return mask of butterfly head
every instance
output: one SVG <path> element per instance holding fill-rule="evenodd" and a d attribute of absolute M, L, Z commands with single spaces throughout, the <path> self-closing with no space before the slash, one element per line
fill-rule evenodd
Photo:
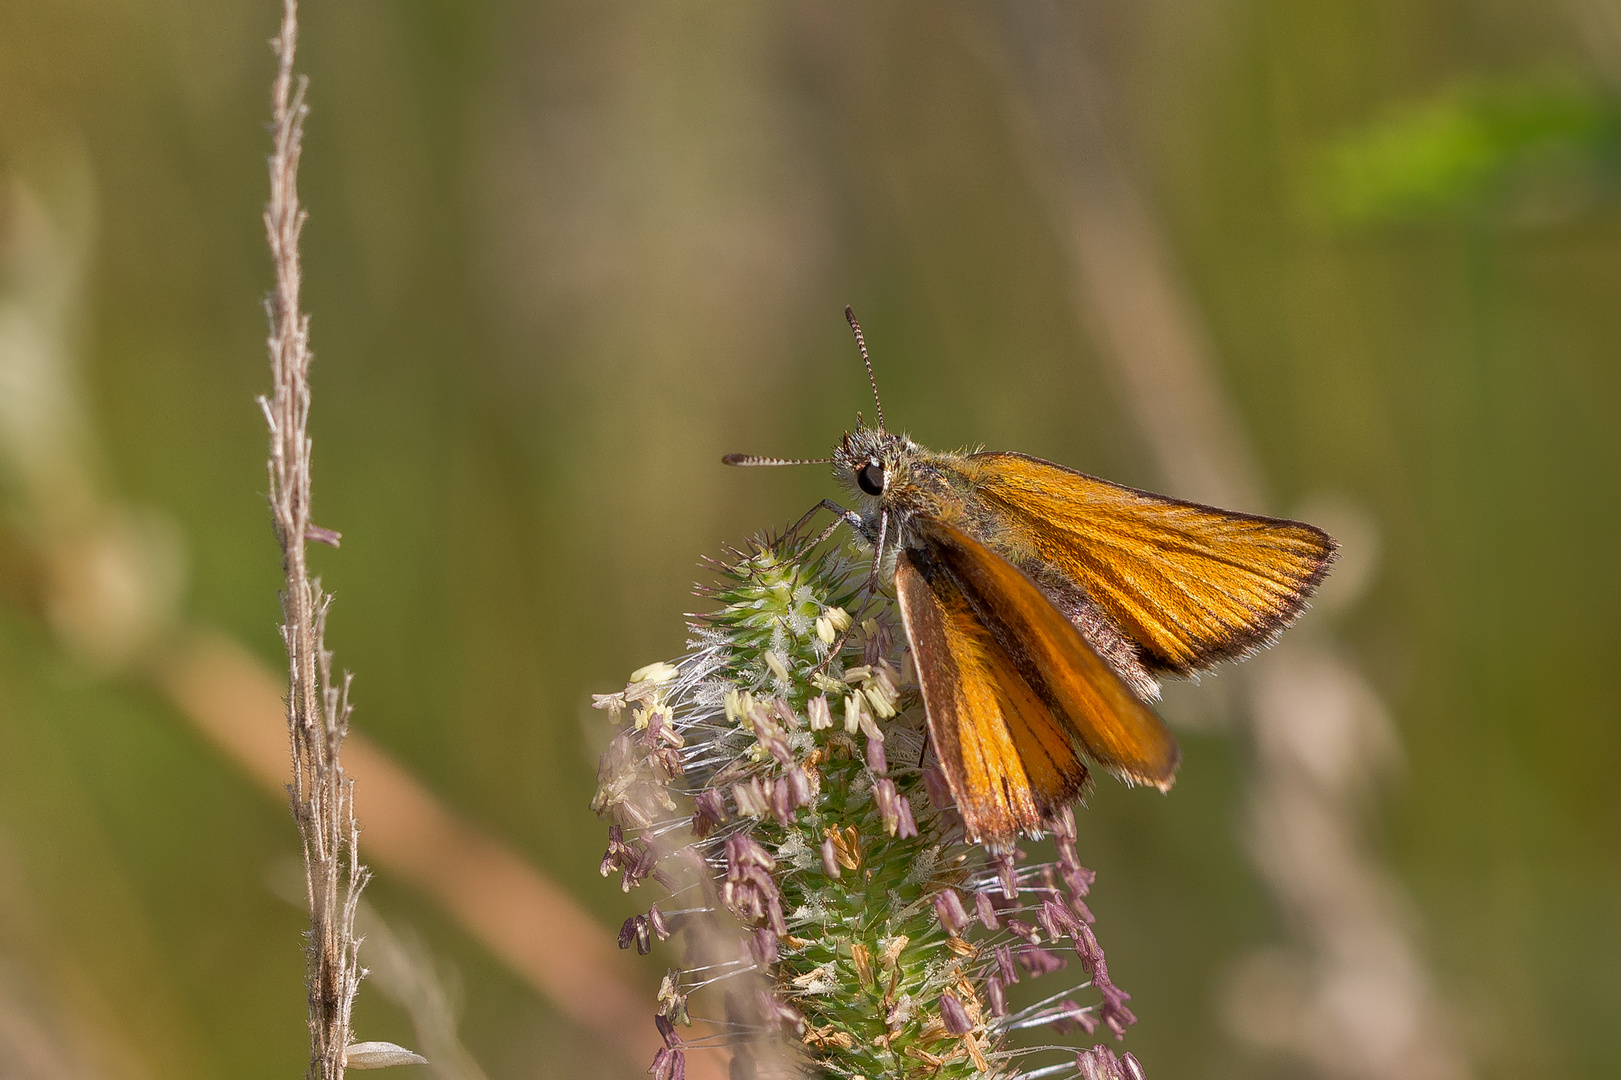
<path fill-rule="evenodd" d="M 834 475 L 841 483 L 855 493 L 868 509 L 890 504 L 895 493 L 907 485 L 911 464 L 920 448 L 907 437 L 868 426 L 858 426 L 855 430 L 847 433 L 831 455 Z"/>

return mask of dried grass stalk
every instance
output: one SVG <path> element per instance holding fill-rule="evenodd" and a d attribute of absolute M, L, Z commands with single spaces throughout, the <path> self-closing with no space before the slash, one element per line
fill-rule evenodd
<path fill-rule="evenodd" d="M 300 311 L 300 235 L 306 216 L 299 201 L 296 181 L 302 142 L 306 80 L 293 78 L 298 14 L 295 0 L 284 0 L 280 35 L 272 42 L 280 64 L 273 85 L 273 152 L 269 160 L 271 195 L 264 217 L 277 285 L 267 304 L 270 325 L 269 350 L 273 382 L 272 395 L 259 399 L 270 430 L 269 495 L 285 570 L 282 633 L 290 666 L 287 711 L 293 768 L 289 802 L 301 836 L 311 920 L 306 973 L 311 1044 L 310 1080 L 337 1080 L 343 1076 L 351 1037 L 351 1008 L 363 973 L 353 924 L 361 893 L 370 873 L 358 862 L 358 824 L 353 809 L 353 783 L 339 760 L 350 714 L 348 673 L 334 684 L 331 653 L 323 646 L 329 599 L 309 576 L 305 541 L 311 537 L 335 544 L 338 535 L 311 525 L 311 442 L 307 430 L 310 399 L 309 318 Z"/>

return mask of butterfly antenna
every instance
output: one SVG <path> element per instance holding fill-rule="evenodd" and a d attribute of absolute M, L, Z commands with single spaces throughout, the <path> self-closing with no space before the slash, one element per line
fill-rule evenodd
<path fill-rule="evenodd" d="M 791 459 L 745 454 L 728 454 L 722 457 L 723 464 L 734 466 L 772 466 L 833 464 L 833 458 L 807 459 Z"/>
<path fill-rule="evenodd" d="M 873 369 L 861 329 L 851 307 L 847 305 L 845 309 L 846 318 L 852 330 L 867 371 L 870 384 L 873 390 L 878 421 L 878 430 L 882 433 L 885 429 L 881 403 L 879 396 Z"/>

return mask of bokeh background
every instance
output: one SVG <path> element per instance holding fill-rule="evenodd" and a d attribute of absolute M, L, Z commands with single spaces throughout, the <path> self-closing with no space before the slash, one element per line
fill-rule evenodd
<path fill-rule="evenodd" d="M 820 455 L 870 402 L 840 311 L 851 302 L 868 330 L 890 421 L 928 445 L 1015 448 L 1136 485 L 1314 517 L 1347 541 L 1343 579 L 1295 632 L 1304 644 L 1170 695 L 1187 760 L 1169 798 L 1104 782 L 1080 819 L 1101 938 L 1141 1020 L 1127 1041 L 1154 1077 L 1604 1077 L 1621 1075 L 1621 715 L 1615 690 L 1621 477 L 1621 10 L 1606 0 L 1212 0 L 1206 3 L 664 4 L 308 0 L 301 53 L 311 106 L 304 171 L 306 306 L 313 316 L 316 519 L 345 537 L 313 558 L 337 600 L 327 641 L 355 674 L 356 729 L 444 805 L 615 928 L 636 902 L 596 874 L 605 833 L 588 809 L 604 721 L 587 704 L 642 664 L 680 653 L 698 559 L 836 493 L 822 469 L 729 472 L 724 451 Z M 293 828 L 281 797 L 204 733 L 154 674 L 176 636 L 206 627 L 276 666 L 278 558 L 263 497 L 266 257 L 260 220 L 276 4 L 241 0 L 11 0 L 0 6 L 0 874 L 0 1077 L 252 1077 L 294 1076 L 307 1055 Z M 639 1075 L 612 1040 L 582 1029 L 433 895 L 380 865 L 370 905 L 450 998 L 468 1058 L 442 1065 L 493 1078 Z M 360 1036 L 413 1043 L 411 1009 L 373 979 L 357 1006 Z M 657 956 L 625 967 L 650 996 L 662 967 Z M 1321 817 L 1323 844 L 1278 833 Z"/>

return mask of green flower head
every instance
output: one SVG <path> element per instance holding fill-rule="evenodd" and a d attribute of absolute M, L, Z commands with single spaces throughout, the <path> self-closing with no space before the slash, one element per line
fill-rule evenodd
<path fill-rule="evenodd" d="M 715 563 L 714 611 L 694 618 L 687 656 L 637 670 L 623 691 L 595 699 L 620 727 L 602 758 L 594 808 L 612 823 L 602 873 L 618 872 L 626 891 L 651 879 L 664 894 L 655 906 L 625 922 L 619 944 L 643 952 L 680 929 L 686 960 L 664 978 L 656 1020 L 667 1044 L 651 1068 L 657 1080 L 684 1078 L 686 1052 L 695 1045 L 720 1044 L 731 1051 L 733 1076 L 1137 1078 L 1144 1075 L 1135 1058 L 1100 1046 L 1080 1051 L 1024 1048 L 1013 1033 L 1043 1026 L 1092 1034 L 1101 1026 L 1119 1038 L 1135 1019 L 1112 980 L 1085 901 L 1094 877 L 1076 858 L 1074 817 L 1067 808 L 1046 823 L 1057 845 L 1057 861 L 1033 863 L 1019 850 L 991 851 L 968 841 L 932 752 L 904 638 L 886 604 L 862 603 L 868 564 L 850 552 L 792 537 L 759 540 Z M 1062 987 L 1019 1009 L 1008 1004 L 1012 985 L 1047 978 Z M 1073 962 L 1084 981 L 1057 977 Z"/>

